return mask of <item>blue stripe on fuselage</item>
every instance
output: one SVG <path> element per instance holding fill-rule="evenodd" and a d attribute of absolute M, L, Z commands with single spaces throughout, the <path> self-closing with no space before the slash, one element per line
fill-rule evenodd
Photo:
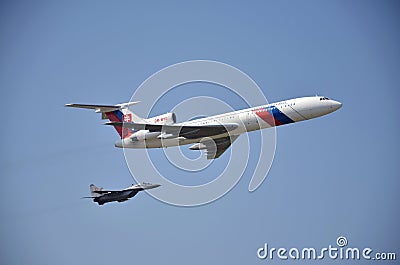
<path fill-rule="evenodd" d="M 293 123 L 294 121 L 291 119 L 277 108 L 276 106 L 272 106 L 268 108 L 268 111 L 272 114 L 274 118 L 278 120 L 282 125 L 285 124 Z"/>

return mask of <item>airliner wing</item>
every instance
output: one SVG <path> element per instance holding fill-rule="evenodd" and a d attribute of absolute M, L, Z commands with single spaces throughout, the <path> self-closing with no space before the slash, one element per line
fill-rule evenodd
<path fill-rule="evenodd" d="M 212 140 L 212 139 L 207 140 L 203 140 L 199 143 L 193 145 L 188 149 L 195 150 L 206 150 L 207 158 L 208 160 L 217 158 L 222 155 L 239 136 L 240 135 L 231 135 L 229 138 L 229 136 Z"/>
<path fill-rule="evenodd" d="M 138 123 L 116 122 L 107 122 L 106 125 L 119 126 L 123 127 L 132 128 L 136 130 L 148 130 L 151 132 L 160 132 L 178 137 L 179 136 L 184 137 L 188 139 L 193 139 L 207 137 L 226 133 L 233 130 L 239 126 L 237 124 L 211 125 L 198 126 L 186 125 L 168 125 L 150 124 Z"/>
<path fill-rule="evenodd" d="M 213 140 L 202 141 L 201 143 L 205 145 L 206 147 L 207 160 L 213 159 L 215 159 L 221 156 L 230 146 L 239 136 L 240 135 L 233 135 L 229 137 L 220 138 Z"/>

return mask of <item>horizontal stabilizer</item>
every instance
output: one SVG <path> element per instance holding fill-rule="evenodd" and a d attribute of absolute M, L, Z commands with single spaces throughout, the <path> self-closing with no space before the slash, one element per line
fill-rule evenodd
<path fill-rule="evenodd" d="M 124 103 L 113 105 L 102 105 L 82 104 L 65 104 L 66 107 L 82 108 L 87 109 L 92 109 L 96 111 L 94 112 L 101 113 L 109 112 L 122 109 L 127 108 L 132 105 L 134 105 L 140 102 L 141 101 L 135 101 L 137 102 L 132 102 Z"/>

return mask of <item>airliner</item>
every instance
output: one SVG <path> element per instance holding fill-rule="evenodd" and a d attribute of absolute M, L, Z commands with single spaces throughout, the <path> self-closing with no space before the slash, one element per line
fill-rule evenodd
<path fill-rule="evenodd" d="M 151 118 L 140 118 L 128 108 L 140 102 L 133 102 L 111 105 L 66 104 L 65 107 L 70 107 L 92 109 L 101 114 L 103 119 L 110 119 L 106 124 L 114 127 L 121 138 L 114 145 L 119 148 L 160 148 L 183 145 L 192 144 L 188 149 L 195 150 L 206 150 L 207 159 L 214 159 L 220 157 L 240 135 L 248 132 L 307 120 L 326 115 L 335 111 L 342 107 L 342 103 L 323 96 L 313 96 L 290 99 L 278 102 L 197 119 L 184 122 L 176 123 L 176 113 L 167 113 Z"/>

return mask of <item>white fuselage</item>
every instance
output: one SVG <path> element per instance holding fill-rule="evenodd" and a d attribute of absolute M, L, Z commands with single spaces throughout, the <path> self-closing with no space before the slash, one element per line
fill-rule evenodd
<path fill-rule="evenodd" d="M 239 135 L 247 132 L 311 119 L 325 115 L 335 111 L 341 107 L 342 103 L 320 96 L 308 97 L 297 98 L 245 109 L 217 115 L 176 124 L 176 125 L 195 126 L 199 126 L 233 124 L 238 124 L 237 128 L 229 132 L 229 135 Z M 174 139 L 161 139 L 155 138 L 142 141 L 134 141 L 130 138 L 126 138 L 116 142 L 115 147 L 134 148 L 157 148 L 183 145 L 200 142 L 202 138 L 194 139 L 182 139 L 182 136 Z M 226 137 L 228 133 L 222 134 L 209 137 L 215 139 Z"/>

